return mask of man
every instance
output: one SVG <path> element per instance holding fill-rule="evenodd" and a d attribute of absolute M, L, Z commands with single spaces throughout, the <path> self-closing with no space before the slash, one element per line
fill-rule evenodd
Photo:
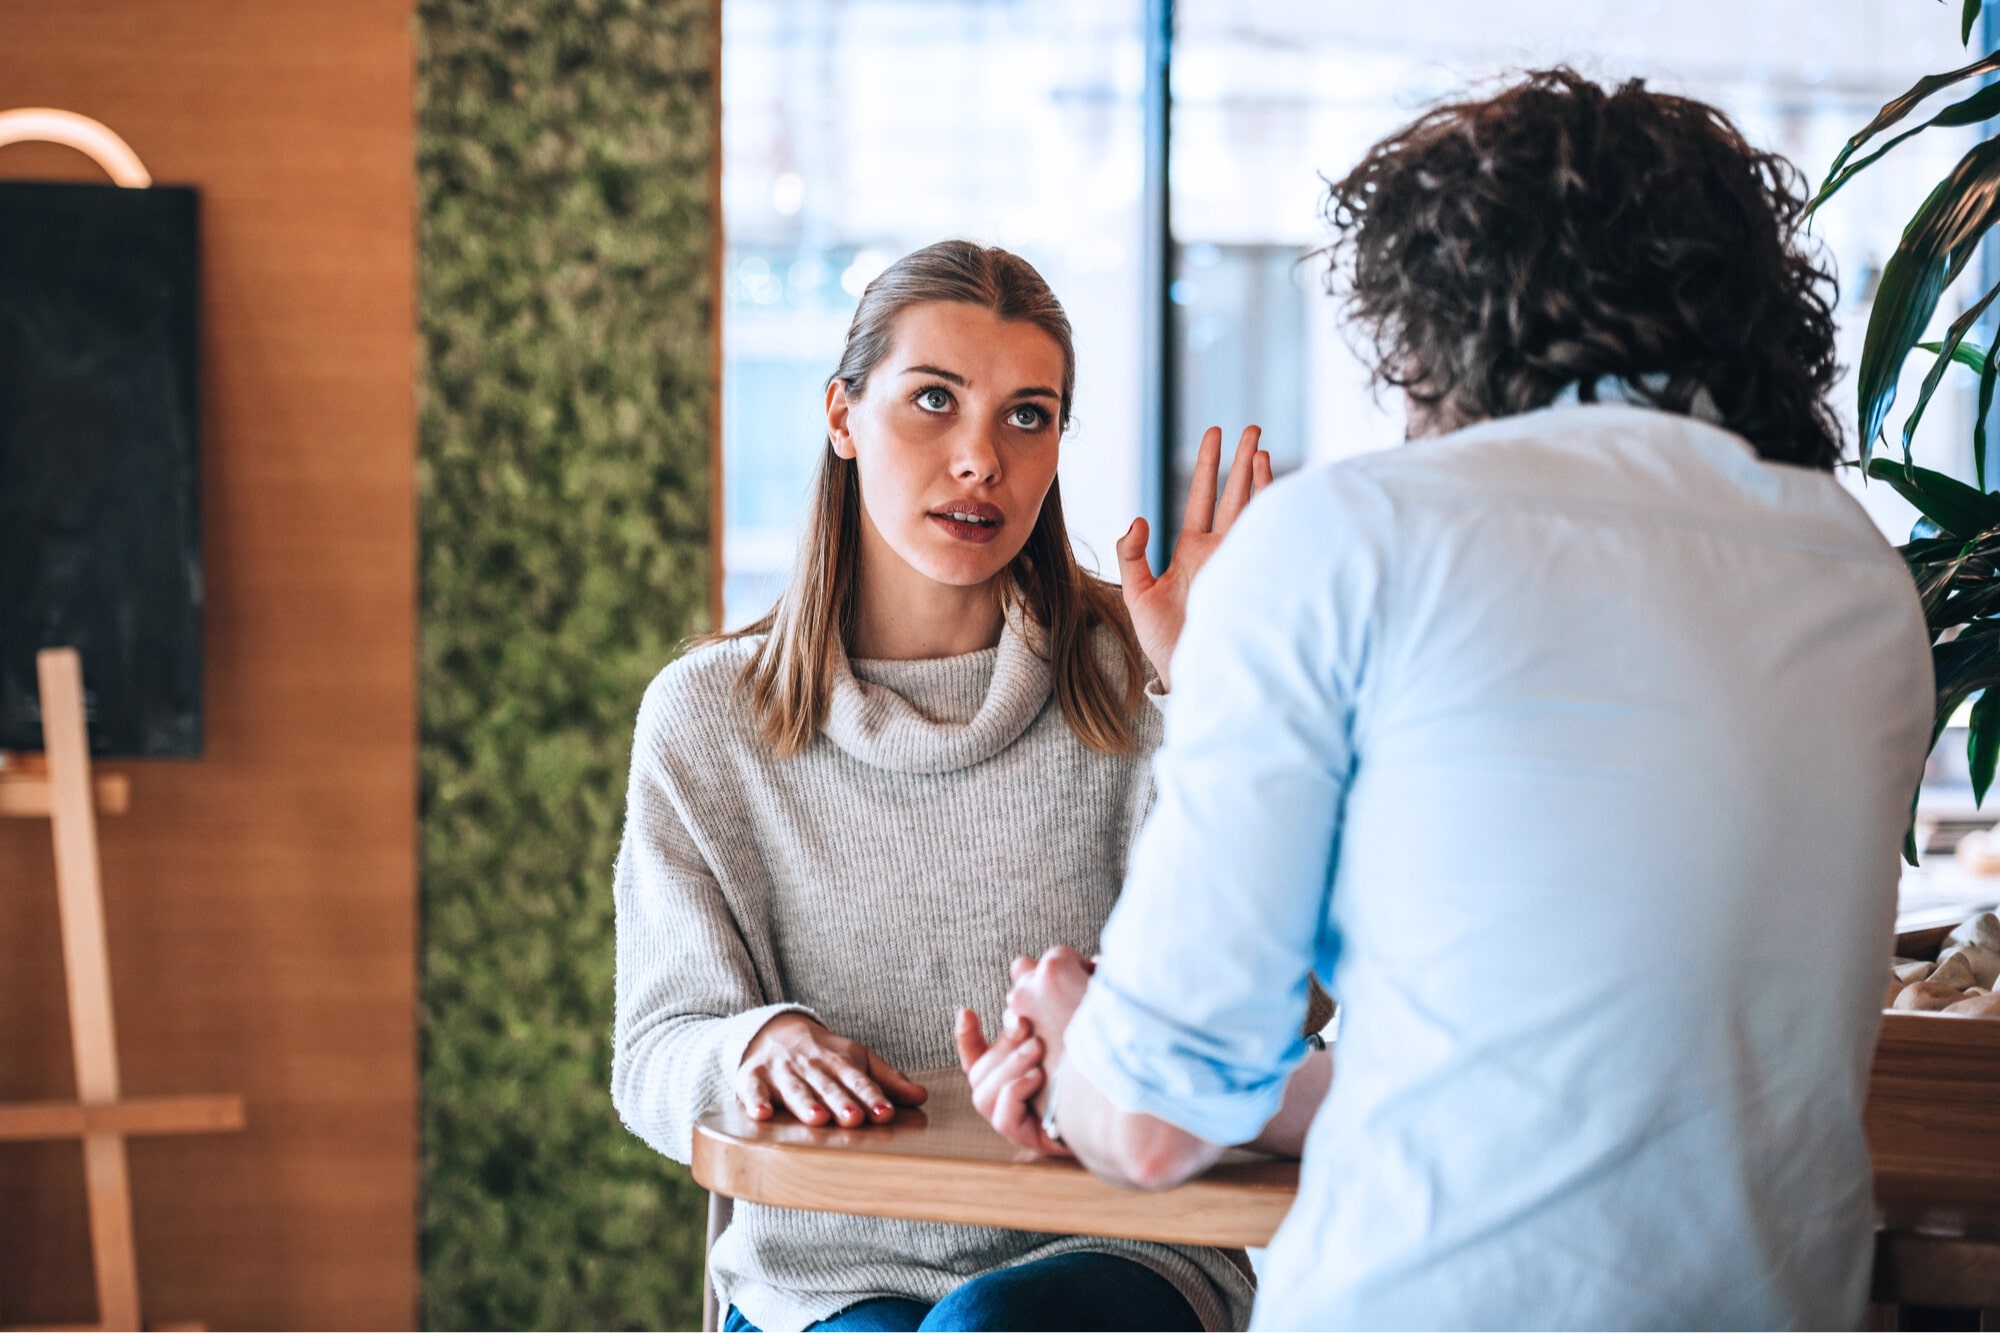
<path fill-rule="evenodd" d="M 1251 507 L 1192 593 L 1149 820 L 1094 972 L 1067 950 L 1017 965 L 1010 1034 L 988 1051 L 975 1031 L 961 1043 L 979 1102 L 1004 1133 L 1145 1189 L 1172 1186 L 1245 1141 L 1303 1152 L 1300 1198 L 1269 1250 L 1255 1327 L 1840 1326 L 1858 1321 L 1868 1280 L 1873 1201 L 1861 1111 L 1893 921 L 1898 849 L 1929 736 L 1932 678 L 1921 610 L 1903 566 L 1837 482 L 1831 280 L 1793 247 L 1802 201 L 1790 166 L 1749 146 L 1717 110 L 1630 84 L 1608 91 L 1560 69 L 1534 74 L 1494 98 L 1438 108 L 1377 146 L 1330 191 L 1331 269 L 1383 382 L 1406 393 L 1414 443 L 1281 481 Z M 1335 1079 L 1297 1037 L 1308 971 L 1329 977 L 1342 1011 Z M 1050 1088 L 1045 1123 L 1027 1109 L 1044 1076 L 1021 1067 L 1038 1053 Z"/>

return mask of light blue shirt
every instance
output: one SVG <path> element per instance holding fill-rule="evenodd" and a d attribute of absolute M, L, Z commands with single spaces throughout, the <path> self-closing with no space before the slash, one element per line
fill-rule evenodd
<path fill-rule="evenodd" d="M 1218 1144 L 1257 1135 L 1298 1060 L 1307 971 L 1317 971 L 1343 1005 L 1333 1086 L 1308 1135 L 1299 1199 L 1269 1250 L 1255 1327 L 1850 1327 L 1862 1314 L 1874 1218 L 1861 1108 L 1889 957 L 1901 839 L 1930 734 L 1932 676 L 1922 613 L 1902 563 L 1831 475 L 1765 463 L 1724 429 L 1638 406 L 1570 404 L 1502 420 L 1282 480 L 1253 504 L 1195 587 L 1177 656 L 1154 810 L 1136 846 L 1095 979 L 1068 1035 L 1068 1062 L 1125 1110 L 1147 1112 Z"/>

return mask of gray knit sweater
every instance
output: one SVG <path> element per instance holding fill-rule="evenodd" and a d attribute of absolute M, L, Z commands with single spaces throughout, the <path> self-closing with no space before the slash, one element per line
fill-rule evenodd
<path fill-rule="evenodd" d="M 661 672 L 646 694 L 637 725 L 624 838 L 616 867 L 617 973 L 612 1094 L 626 1125 L 667 1157 L 689 1161 L 692 1123 L 732 1097 L 732 1077 L 753 1034 L 776 1013 L 801 1009 L 906 1071 L 956 1065 L 952 1014 L 969 1005 L 994 1029 L 1007 986 L 1008 961 L 1062 943 L 1091 954 L 1118 892 L 1130 844 L 1151 800 L 1150 758 L 1161 733 L 1156 709 L 1142 712 L 1138 753 L 1112 757 L 1087 750 L 1064 723 L 1046 664 L 1010 626 L 995 649 L 937 661 L 841 661 L 826 727 L 803 753 L 778 760 L 758 740 L 732 685 L 756 642 L 731 640 L 691 652 Z M 1073 1250 L 1107 1251 L 1141 1262 L 1171 1280 L 1210 1328 L 1245 1328 L 1254 1291 L 1235 1259 L 1217 1250 L 739 1205 L 711 1260 L 718 1296 L 765 1330 L 798 1329 L 872 1296 L 935 1300 L 984 1271 Z"/>

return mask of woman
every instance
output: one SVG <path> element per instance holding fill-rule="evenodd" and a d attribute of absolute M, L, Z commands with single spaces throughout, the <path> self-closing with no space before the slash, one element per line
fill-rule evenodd
<path fill-rule="evenodd" d="M 1117 895 L 1128 845 L 1150 801 L 1148 758 L 1160 739 L 1157 707 L 1145 700 L 1148 658 L 1163 692 L 1189 581 L 1270 470 L 1247 430 L 1216 508 L 1220 431 L 1204 436 L 1185 538 L 1157 581 L 1145 562 L 1145 523 L 1137 520 L 1118 545 L 1125 595 L 1078 568 L 1063 523 L 1055 472 L 1075 379 L 1068 319 L 1033 267 L 1005 251 L 950 241 L 907 255 L 868 286 L 826 393 L 827 442 L 793 579 L 772 613 L 743 632 L 714 638 L 666 668 L 649 689 L 637 726 L 625 836 L 616 871 L 618 966 L 613 1095 L 627 1124 L 668 1157 L 688 1161 L 692 1121 L 735 1098 L 756 1119 L 784 1108 L 808 1124 L 881 1124 L 926 1094 L 904 1071 L 951 1064 L 950 1010 L 1004 990 L 1007 958 L 1060 941 L 1089 953 Z M 774 1209 L 743 1203 L 712 1253 L 714 1280 L 731 1328 L 1242 1327 L 1252 1290 L 1238 1263 L 1220 1251 Z"/>

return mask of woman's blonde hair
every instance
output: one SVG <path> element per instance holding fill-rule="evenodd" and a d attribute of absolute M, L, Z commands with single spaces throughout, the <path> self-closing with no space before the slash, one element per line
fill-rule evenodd
<path fill-rule="evenodd" d="M 861 502 L 856 463 L 837 454 L 828 439 L 820 457 L 809 514 L 788 585 L 773 609 L 755 623 L 713 639 L 765 636 L 738 679 L 764 742 L 780 755 L 795 754 L 809 744 L 827 717 L 834 677 L 835 645 L 846 646 L 854 626 Z M 1066 532 L 1057 482 L 1052 482 L 1028 539 L 1011 564 L 1004 596 L 1040 630 L 1037 646 L 1052 666 L 1055 695 L 1071 731 L 1092 751 L 1128 753 L 1135 742 L 1131 718 L 1145 683 L 1140 651 L 1116 586 L 1095 578 L 1076 563 Z M 954 239 L 903 256 L 867 286 L 851 323 L 841 359 L 833 375 L 855 399 L 865 392 L 868 376 L 890 349 L 896 319 L 905 309 L 925 302 L 957 302 L 987 309 L 1002 319 L 1030 322 L 1054 339 L 1064 356 L 1058 429 L 1069 425 L 1075 376 L 1075 357 L 1070 322 L 1050 288 L 1030 263 L 1005 250 Z M 1124 681 L 1115 683 L 1092 647 L 1093 629 L 1108 626 L 1123 655 Z"/>

